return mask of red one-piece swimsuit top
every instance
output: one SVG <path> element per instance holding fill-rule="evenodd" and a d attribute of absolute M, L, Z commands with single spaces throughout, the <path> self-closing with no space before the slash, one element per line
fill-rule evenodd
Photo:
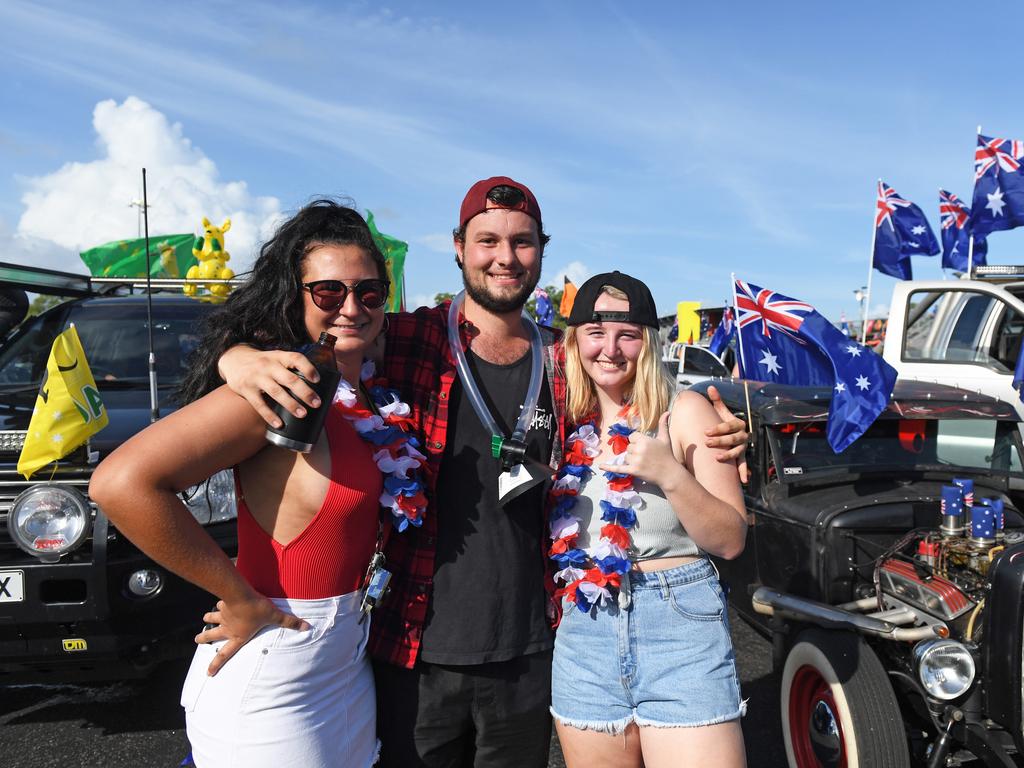
<path fill-rule="evenodd" d="M 238 554 L 236 566 L 241 575 L 262 595 L 276 598 L 317 599 L 345 594 L 359 589 L 376 542 L 379 516 L 379 500 L 382 490 L 382 475 L 372 457 L 372 449 L 336 409 L 331 409 L 326 420 L 326 432 L 330 450 L 331 473 L 329 487 L 321 507 L 303 531 L 285 545 L 275 541 L 256 521 L 247 507 L 236 470 L 235 474 L 238 503 Z"/>

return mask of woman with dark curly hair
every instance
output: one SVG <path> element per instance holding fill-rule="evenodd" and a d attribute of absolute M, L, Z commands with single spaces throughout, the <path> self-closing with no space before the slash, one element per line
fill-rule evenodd
<path fill-rule="evenodd" d="M 219 598 L 216 608 L 204 617 L 209 627 L 197 636 L 198 648 L 181 697 L 197 766 L 370 766 L 377 754 L 373 676 L 364 652 L 369 624 L 359 620 L 362 580 L 383 532 L 379 503 L 396 503 L 384 491 L 379 459 L 383 452 L 414 479 L 419 456 L 398 427 L 403 405 L 377 381 L 360 387 L 365 357 L 383 330 L 388 285 L 385 262 L 358 212 L 329 200 L 316 200 L 285 222 L 262 248 L 251 277 L 211 316 L 183 392 L 186 406 L 127 441 L 95 470 L 89 492 L 119 529 L 153 559 Z M 323 331 L 336 337 L 335 358 L 343 379 L 327 416 L 326 428 L 309 454 L 296 453 L 268 444 L 265 423 L 246 401 L 217 383 L 216 360 L 226 348 L 241 341 L 288 349 L 316 340 Z M 233 564 L 175 495 L 228 466 L 234 468 L 238 501 L 239 558 Z M 391 511 L 415 521 L 425 504 L 423 496 L 408 496 Z"/>

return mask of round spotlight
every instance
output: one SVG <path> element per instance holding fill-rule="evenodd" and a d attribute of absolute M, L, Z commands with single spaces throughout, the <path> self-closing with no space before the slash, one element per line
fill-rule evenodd
<path fill-rule="evenodd" d="M 63 554 L 78 548 L 87 538 L 91 530 L 92 518 L 91 508 L 85 496 L 70 486 L 40 484 L 27 489 L 15 499 L 8 516 L 8 530 L 11 537 L 21 549 L 41 559 L 56 560 Z"/>
<path fill-rule="evenodd" d="M 917 644 L 914 649 L 914 654 L 919 680 L 930 695 L 941 700 L 952 700 L 964 694 L 970 687 L 974 680 L 976 672 L 975 660 L 968 649 L 960 643 L 952 640 L 926 640 Z"/>
<path fill-rule="evenodd" d="M 151 569 L 141 569 L 133 573 L 129 576 L 127 585 L 130 593 L 137 597 L 148 597 L 156 593 L 162 588 L 163 580 L 159 572 Z"/>

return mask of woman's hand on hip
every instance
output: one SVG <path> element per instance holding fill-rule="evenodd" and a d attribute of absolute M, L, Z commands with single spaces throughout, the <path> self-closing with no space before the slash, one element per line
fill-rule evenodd
<path fill-rule="evenodd" d="M 287 629 L 303 631 L 310 629 L 309 624 L 296 616 L 283 612 L 270 600 L 254 592 L 250 597 L 229 603 L 223 600 L 218 601 L 214 610 L 204 614 L 203 619 L 208 626 L 194 638 L 197 643 L 209 643 L 227 640 L 217 652 L 208 669 L 208 674 L 213 677 L 238 650 L 256 635 L 259 630 L 268 625 L 279 626 Z"/>

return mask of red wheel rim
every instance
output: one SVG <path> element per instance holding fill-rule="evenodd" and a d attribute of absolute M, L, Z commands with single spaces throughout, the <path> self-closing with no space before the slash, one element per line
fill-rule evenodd
<path fill-rule="evenodd" d="M 839 738 L 839 758 L 834 764 L 837 768 L 847 768 L 845 738 L 839 718 L 839 709 L 829 685 L 816 668 L 805 664 L 796 671 L 791 684 L 788 705 L 790 739 L 796 764 L 800 768 L 816 768 L 821 765 L 811 740 L 811 719 L 820 703 L 826 705 L 835 716 L 835 722 Z"/>

